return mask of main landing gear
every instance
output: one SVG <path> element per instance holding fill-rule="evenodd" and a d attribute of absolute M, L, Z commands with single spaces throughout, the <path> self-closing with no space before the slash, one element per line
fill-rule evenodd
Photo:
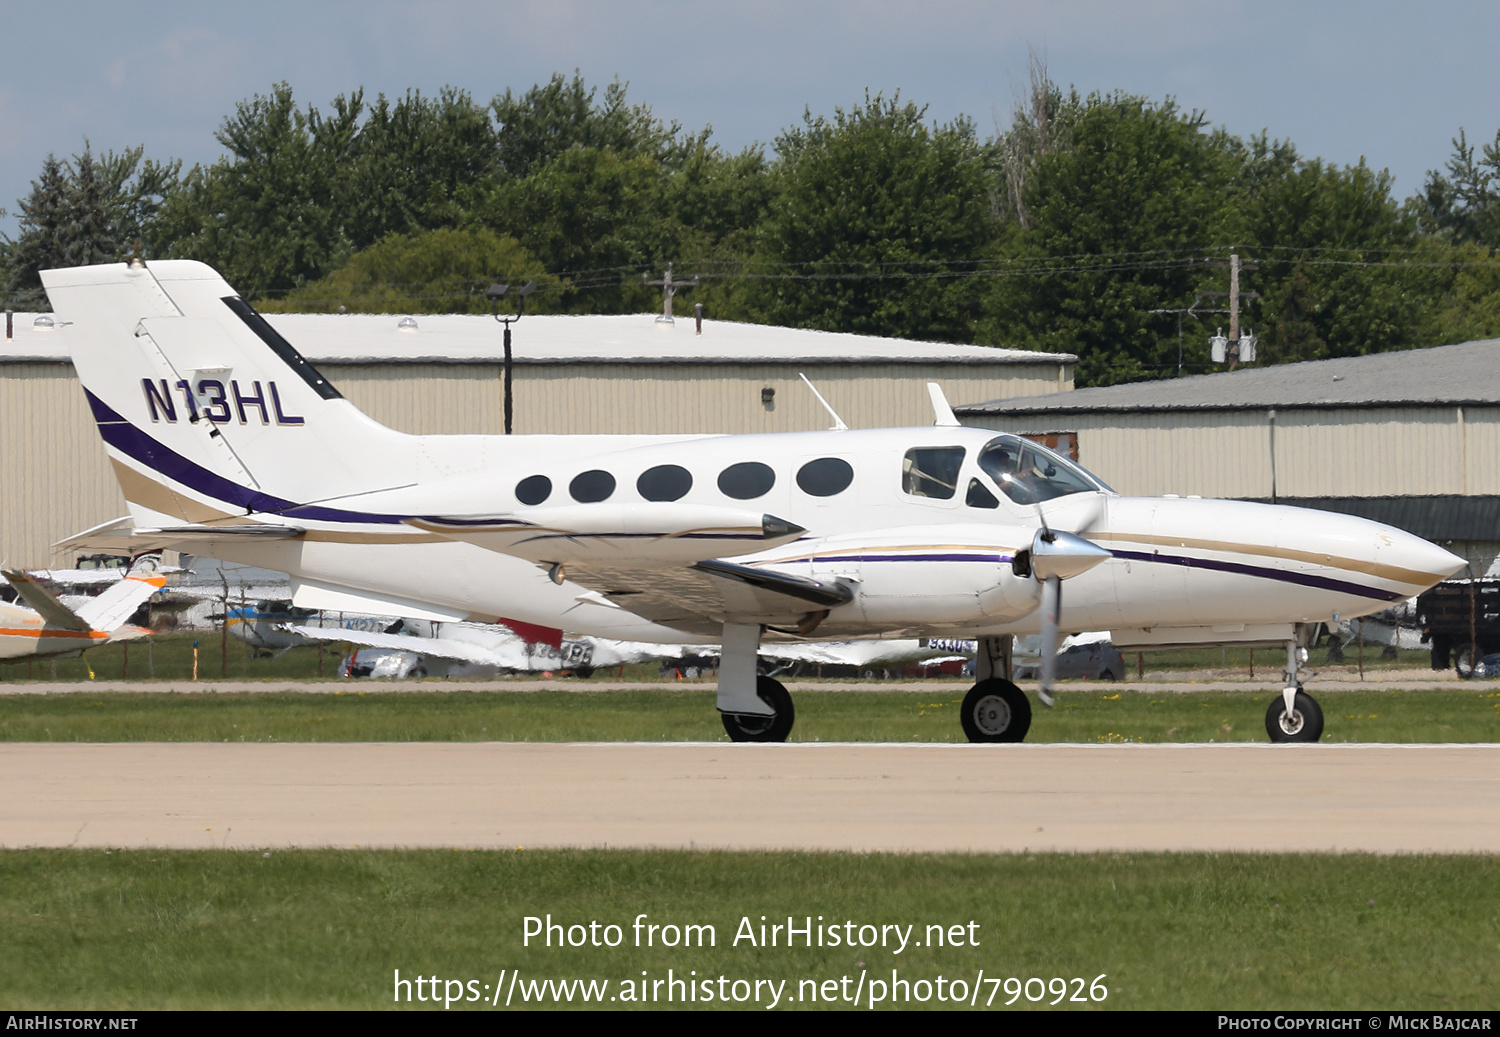
<path fill-rule="evenodd" d="M 733 742 L 783 742 L 787 740 L 795 720 L 795 713 L 791 695 L 781 683 L 769 677 L 759 676 L 756 683 L 756 696 L 773 712 L 769 715 L 721 712 L 724 729 Z"/>
<path fill-rule="evenodd" d="M 725 623 L 723 629 L 722 650 L 716 703 L 726 732 L 734 742 L 785 742 L 794 726 L 795 714 L 792 699 L 784 685 L 774 679 L 756 674 L 761 628 L 757 623 Z"/>
<path fill-rule="evenodd" d="M 1294 640 L 1287 643 L 1286 685 L 1279 698 L 1270 703 L 1266 715 L 1266 730 L 1272 742 L 1317 742 L 1323 733 L 1324 719 L 1319 704 L 1304 691 L 1298 677 L 1305 654 L 1299 643 Z"/>
<path fill-rule="evenodd" d="M 1024 693 L 1010 681 L 998 678 L 990 678 L 977 682 L 965 696 L 961 709 L 961 725 L 970 742 L 1021 742 L 1029 729 L 1031 718 L 1031 707 Z"/>
<path fill-rule="evenodd" d="M 1011 663 L 1012 639 L 1007 636 L 979 639 L 975 670 L 978 681 L 969 691 L 962 702 L 960 721 L 963 730 L 970 742 L 1021 742 L 1028 731 L 1031 721 L 1031 706 L 1025 694 L 1010 680 L 1012 669 Z"/>

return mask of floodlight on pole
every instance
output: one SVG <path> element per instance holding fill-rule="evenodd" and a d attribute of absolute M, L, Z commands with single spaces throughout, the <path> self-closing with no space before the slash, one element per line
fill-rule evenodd
<path fill-rule="evenodd" d="M 513 432 L 513 363 L 511 325 L 522 318 L 526 298 L 537 288 L 536 280 L 530 280 L 516 292 L 517 305 L 515 314 L 502 316 L 498 311 L 499 303 L 510 295 L 510 284 L 492 284 L 486 292 L 486 297 L 492 302 L 492 316 L 504 326 L 503 339 L 504 356 L 503 379 L 504 414 L 504 433 L 508 435 Z"/>

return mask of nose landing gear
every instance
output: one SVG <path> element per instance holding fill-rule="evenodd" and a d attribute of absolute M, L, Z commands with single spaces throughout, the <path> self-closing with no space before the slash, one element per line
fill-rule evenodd
<path fill-rule="evenodd" d="M 1290 706 L 1284 696 L 1273 701 L 1268 708 L 1266 715 L 1266 729 L 1272 742 L 1317 742 L 1323 733 L 1324 721 L 1321 709 L 1317 702 L 1299 688 L 1294 688 Z"/>
<path fill-rule="evenodd" d="M 1324 720 L 1321 708 L 1315 700 L 1303 690 L 1299 677 L 1302 663 L 1306 661 L 1306 653 L 1297 640 L 1287 642 L 1286 684 L 1280 696 L 1269 705 L 1266 715 L 1266 729 L 1272 742 L 1317 742 L 1323 732 Z"/>

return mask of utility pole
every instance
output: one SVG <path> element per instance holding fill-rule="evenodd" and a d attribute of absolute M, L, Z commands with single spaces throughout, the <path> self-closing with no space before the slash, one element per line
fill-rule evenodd
<path fill-rule="evenodd" d="M 1230 328 L 1229 337 L 1231 343 L 1238 343 L 1239 337 L 1239 277 L 1241 266 L 1241 260 L 1237 253 L 1231 252 L 1229 264 L 1230 274 L 1229 305 Z"/>
<path fill-rule="evenodd" d="M 1206 264 L 1212 267 L 1228 267 L 1230 274 L 1230 289 L 1228 293 L 1207 291 L 1198 293 L 1198 298 L 1211 298 L 1228 296 L 1230 325 L 1228 337 L 1223 336 L 1222 329 L 1211 339 L 1211 358 L 1214 363 L 1228 362 L 1231 371 L 1241 362 L 1254 362 L 1256 358 L 1255 349 L 1257 341 L 1252 333 L 1241 334 L 1239 322 L 1239 307 L 1241 299 L 1260 299 L 1259 292 L 1241 292 L 1239 283 L 1241 271 L 1259 269 L 1256 263 L 1244 263 L 1236 251 L 1231 251 L 1227 263 L 1210 261 Z"/>
<path fill-rule="evenodd" d="M 697 286 L 700 280 L 696 277 L 689 281 L 673 281 L 673 264 L 668 262 L 664 276 L 661 280 L 648 280 L 646 274 L 642 274 L 643 285 L 663 287 L 663 307 L 662 314 L 656 318 L 655 323 L 669 325 L 674 324 L 672 310 L 674 297 L 677 289 Z"/>

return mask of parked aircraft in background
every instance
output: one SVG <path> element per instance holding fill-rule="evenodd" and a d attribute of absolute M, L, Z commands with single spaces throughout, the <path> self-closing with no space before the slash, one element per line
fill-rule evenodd
<path fill-rule="evenodd" d="M 74 655 L 97 644 L 148 636 L 149 629 L 124 625 L 143 603 L 164 586 L 167 578 L 152 567 L 143 567 L 109 577 L 110 585 L 98 595 L 71 605 L 65 604 L 34 575 L 17 571 L 3 571 L 4 578 L 30 608 L 0 603 L 0 659 L 9 660 L 31 657 L 52 657 Z"/>
<path fill-rule="evenodd" d="M 1299 634 L 1305 625 L 1373 612 L 1418 593 L 1462 567 L 1464 560 L 1393 527 L 1344 515 L 1235 501 L 1122 497 L 1073 462 L 1020 437 L 960 427 L 936 385 L 929 385 L 937 422 L 926 428 L 828 431 L 766 435 L 534 436 L 408 435 L 383 427 L 357 410 L 212 269 L 191 261 L 136 262 L 42 272 L 43 281 L 132 515 L 72 540 L 77 544 L 170 546 L 288 572 L 296 605 L 441 620 L 494 621 L 503 616 L 621 640 L 723 644 L 717 701 L 728 734 L 738 740 L 784 741 L 793 726 L 793 700 L 779 681 L 756 676 L 761 643 L 946 636 L 978 640 L 978 679 L 960 709 L 964 730 L 973 741 L 1020 741 L 1032 722 L 1029 700 L 1008 678 L 1012 634 L 1042 632 L 1041 700 L 1051 704 L 1051 667 L 1062 632 L 1108 628 L 1117 647 L 1232 642 L 1286 646 L 1286 685 L 1267 710 L 1267 732 L 1277 740 L 1316 740 L 1322 713 L 1297 682 Z"/>

